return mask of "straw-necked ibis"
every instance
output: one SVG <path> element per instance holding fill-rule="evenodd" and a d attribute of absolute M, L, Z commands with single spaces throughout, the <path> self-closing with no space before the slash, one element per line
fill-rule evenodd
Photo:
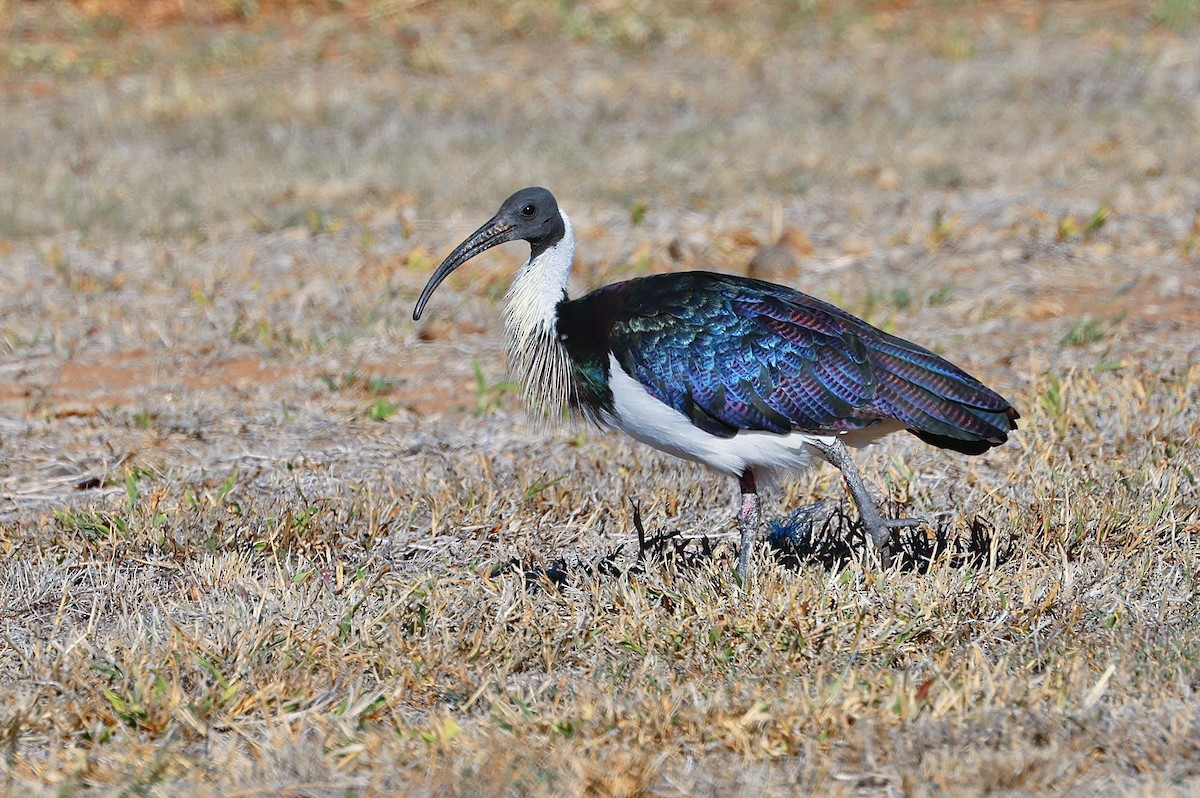
<path fill-rule="evenodd" d="M 872 543 L 878 549 L 888 542 L 891 528 L 917 522 L 882 518 L 853 463 L 847 447 L 860 447 L 894 431 L 908 431 L 930 445 L 976 455 L 1004 442 L 1020 416 L 1010 403 L 970 375 L 930 351 L 878 329 L 835 306 L 781 285 L 736 276 L 697 271 L 648 276 L 608 285 L 577 299 L 569 299 L 566 290 L 576 244 L 570 221 L 549 191 L 535 186 L 513 193 L 490 220 L 460 244 L 434 272 L 415 305 L 413 319 L 418 320 L 433 292 L 450 273 L 484 250 L 514 240 L 528 241 L 532 250 L 507 291 L 504 317 L 507 353 L 514 376 L 521 380 L 534 407 L 552 414 L 566 408 L 600 425 L 616 427 L 652 447 L 739 478 L 741 487 L 739 572 L 744 581 L 761 514 L 755 475 L 802 470 L 820 458 L 840 468 Z"/>

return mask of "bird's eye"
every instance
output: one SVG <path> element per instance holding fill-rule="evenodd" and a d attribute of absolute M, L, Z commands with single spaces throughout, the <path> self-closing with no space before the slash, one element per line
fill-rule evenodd
<path fill-rule="evenodd" d="M 534 216 L 536 212 L 536 207 L 532 204 L 527 204 L 520 209 L 521 215 L 528 218 Z"/>

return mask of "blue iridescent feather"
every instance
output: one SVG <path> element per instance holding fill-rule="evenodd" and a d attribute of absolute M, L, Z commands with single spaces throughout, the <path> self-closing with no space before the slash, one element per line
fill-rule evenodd
<path fill-rule="evenodd" d="M 565 342 L 583 375 L 606 369 L 608 352 L 653 396 L 687 416 L 699 428 L 727 438 L 742 430 L 832 432 L 855 430 L 893 419 L 930 443 L 975 454 L 1004 441 L 1019 415 L 1008 402 L 968 374 L 932 352 L 884 332 L 834 306 L 782 286 L 741 277 L 704 272 L 689 272 L 646 277 L 611 285 L 560 306 L 559 315 Z"/>

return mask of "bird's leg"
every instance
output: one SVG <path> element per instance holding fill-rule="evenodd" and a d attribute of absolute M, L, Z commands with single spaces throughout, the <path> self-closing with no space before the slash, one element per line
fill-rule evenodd
<path fill-rule="evenodd" d="M 887 551 L 885 547 L 889 543 L 892 529 L 916 526 L 922 524 L 924 519 L 886 519 L 882 517 L 854 464 L 848 449 L 840 439 L 835 438 L 829 443 L 810 441 L 811 445 L 819 451 L 825 459 L 840 470 L 858 510 L 864 526 L 868 534 L 868 543 L 883 555 L 885 566 L 887 563 Z"/>
<path fill-rule="evenodd" d="M 741 505 L 738 516 L 738 522 L 741 535 L 737 572 L 743 586 L 748 583 L 751 555 L 756 538 L 760 520 L 760 502 L 753 473 L 748 467 L 740 477 Z"/>

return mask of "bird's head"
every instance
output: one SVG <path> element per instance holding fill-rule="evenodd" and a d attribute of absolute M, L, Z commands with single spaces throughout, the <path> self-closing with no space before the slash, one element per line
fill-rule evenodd
<path fill-rule="evenodd" d="M 505 200 L 496 214 L 458 246 L 437 268 L 423 290 L 414 308 L 413 319 L 418 321 L 425 306 L 435 290 L 453 271 L 477 255 L 497 245 L 516 240 L 525 240 L 531 245 L 531 260 L 559 242 L 566 233 L 566 226 L 554 196 L 546 188 L 530 187 L 518 191 Z"/>

